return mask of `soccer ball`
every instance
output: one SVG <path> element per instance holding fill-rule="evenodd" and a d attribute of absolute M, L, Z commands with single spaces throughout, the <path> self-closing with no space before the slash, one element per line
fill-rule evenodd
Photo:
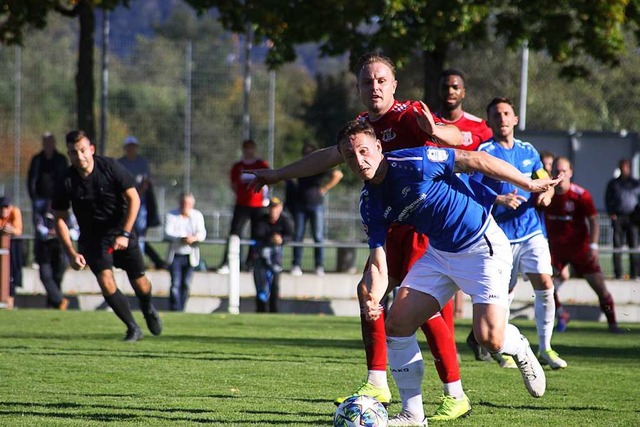
<path fill-rule="evenodd" d="M 346 399 L 336 410 L 334 416 L 334 427 L 358 427 L 362 426 L 369 427 L 386 427 L 388 422 L 388 414 L 385 408 L 379 401 L 372 397 L 364 395 L 355 395 Z"/>

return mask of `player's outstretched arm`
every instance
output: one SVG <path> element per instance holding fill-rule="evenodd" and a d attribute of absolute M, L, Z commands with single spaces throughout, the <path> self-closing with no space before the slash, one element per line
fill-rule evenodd
<path fill-rule="evenodd" d="M 270 169 L 248 170 L 244 172 L 252 173 L 255 177 L 249 185 L 257 192 L 265 185 L 272 185 L 284 180 L 296 178 L 316 175 L 332 168 L 343 162 L 343 159 L 336 146 L 329 147 L 317 150 L 310 154 L 305 156 L 294 162 L 277 169 Z"/>
<path fill-rule="evenodd" d="M 467 172 L 476 171 L 495 179 L 509 182 L 521 188 L 526 191 L 534 193 L 540 193 L 548 191 L 557 185 L 563 177 L 562 174 L 554 179 L 549 178 L 533 180 L 529 177 L 523 175 L 520 171 L 510 164 L 485 152 L 474 152 L 459 150 L 455 149 L 455 172 Z"/>
<path fill-rule="evenodd" d="M 462 145 L 463 140 L 461 132 L 456 126 L 447 124 L 440 124 L 436 125 L 430 110 L 424 102 L 420 101 L 421 109 L 414 108 L 414 112 L 416 113 L 416 119 L 418 124 L 421 129 L 435 140 L 439 144 L 444 146 L 453 147 Z"/>

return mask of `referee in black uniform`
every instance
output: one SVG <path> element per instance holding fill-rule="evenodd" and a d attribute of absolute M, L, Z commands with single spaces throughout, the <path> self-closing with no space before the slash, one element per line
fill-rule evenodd
<path fill-rule="evenodd" d="M 132 342 L 142 339 L 143 333 L 134 318 L 127 300 L 116 285 L 112 268 L 116 266 L 125 270 L 138 299 L 148 327 L 152 334 L 159 335 L 162 331 L 162 324 L 151 298 L 151 284 L 145 274 L 144 261 L 132 229 L 139 209 L 140 203 L 133 176 L 115 160 L 107 157 L 94 156 L 95 148 L 83 131 L 77 130 L 66 134 L 66 143 L 71 166 L 57 185 L 52 205 L 55 215 L 58 236 L 67 252 L 72 268 L 80 270 L 88 266 L 96 277 L 106 302 L 127 326 L 125 341 Z M 78 252 L 73 246 L 65 220 L 70 206 L 77 218 L 81 234 L 78 243 Z"/>

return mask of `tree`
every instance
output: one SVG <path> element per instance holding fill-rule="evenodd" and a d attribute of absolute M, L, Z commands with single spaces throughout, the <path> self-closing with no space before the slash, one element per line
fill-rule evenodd
<path fill-rule="evenodd" d="M 445 0 L 377 0 L 369 1 L 355 0 L 289 1 L 286 5 L 274 0 L 186 0 L 200 12 L 215 6 L 226 29 L 242 33 L 249 25 L 254 25 L 256 38 L 268 38 L 274 42 L 274 48 L 269 54 L 268 60 L 272 66 L 295 59 L 295 44 L 318 41 L 324 54 L 351 52 L 353 57 L 365 50 L 382 49 L 401 64 L 418 51 L 423 53 L 425 80 L 424 98 L 433 106 L 437 98 L 437 79 L 453 45 L 465 46 L 488 40 L 496 36 L 504 37 L 510 49 L 519 48 L 526 40 L 532 50 L 548 52 L 553 61 L 561 65 L 560 74 L 569 77 L 585 77 L 592 66 L 591 60 L 613 67 L 625 51 L 624 36 L 628 29 L 636 30 L 636 38 L 640 33 L 640 0 L 596 1 L 545 0 L 532 2 L 527 0 L 490 0 L 469 2 Z"/>
<path fill-rule="evenodd" d="M 6 2 L 0 13 L 0 42 L 7 44 L 22 44 L 25 32 L 30 28 L 41 29 L 47 24 L 47 17 L 50 12 L 54 11 L 71 18 L 77 18 L 79 22 L 78 68 L 75 80 L 76 86 L 76 107 L 78 128 L 85 130 L 90 139 L 94 142 L 96 133 L 94 106 L 95 90 L 93 70 L 94 62 L 95 7 L 105 10 L 112 10 L 120 4 L 128 6 L 130 0 L 31 0 L 29 1 L 14 1 Z"/>

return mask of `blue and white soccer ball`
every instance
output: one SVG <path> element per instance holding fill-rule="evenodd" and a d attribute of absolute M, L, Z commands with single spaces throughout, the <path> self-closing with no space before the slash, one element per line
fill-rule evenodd
<path fill-rule="evenodd" d="M 346 399 L 336 410 L 334 416 L 334 427 L 387 427 L 388 419 L 388 414 L 386 409 L 379 401 L 372 397 L 364 395 L 355 395 Z"/>

